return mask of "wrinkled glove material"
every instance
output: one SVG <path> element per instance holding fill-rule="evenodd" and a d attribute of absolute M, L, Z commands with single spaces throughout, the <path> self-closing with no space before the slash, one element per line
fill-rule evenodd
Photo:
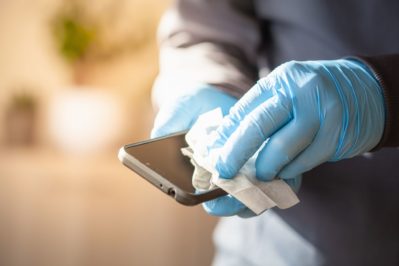
<path fill-rule="evenodd" d="M 353 60 L 341 59 L 339 60 L 322 61 L 288 62 L 278 67 L 266 77 L 262 79 L 232 107 L 229 114 L 213 136 L 213 141 L 208 144 L 208 151 L 219 150 L 214 166 L 223 178 L 232 178 L 252 155 L 259 152 L 256 162 L 256 176 L 262 180 L 271 180 L 277 176 L 289 180 L 327 161 L 335 161 L 356 156 L 370 150 L 378 144 L 383 133 L 385 118 L 385 107 L 381 87 L 371 71 L 360 62 Z M 267 141 L 262 149 L 257 151 Z"/>

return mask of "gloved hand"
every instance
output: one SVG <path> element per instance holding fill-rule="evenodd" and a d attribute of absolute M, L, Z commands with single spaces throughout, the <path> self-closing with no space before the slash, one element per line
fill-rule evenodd
<path fill-rule="evenodd" d="M 271 180 L 277 176 L 289 180 L 327 161 L 334 161 L 355 156 L 370 150 L 378 144 L 384 129 L 385 108 L 382 92 L 379 84 L 368 68 L 359 61 L 342 59 L 341 60 L 323 61 L 291 62 L 281 65 L 266 77 L 261 80 L 231 108 L 230 113 L 216 132 L 215 137 L 208 146 L 208 151 L 222 147 L 216 161 L 215 167 L 223 178 L 232 178 L 242 166 L 259 148 L 267 140 L 256 161 L 256 176 L 261 180 Z M 217 215 L 226 213 L 229 206 L 210 206 L 209 212 Z"/>
<path fill-rule="evenodd" d="M 171 101 L 163 104 L 160 109 L 155 119 L 154 125 L 151 133 L 151 137 L 154 138 L 189 129 L 200 115 L 221 106 L 223 114 L 226 115 L 231 107 L 236 103 L 237 99 L 210 85 L 201 85 L 194 89 L 187 90 L 184 94 L 178 95 Z"/>
<path fill-rule="evenodd" d="M 185 94 L 179 95 L 172 101 L 161 106 L 154 123 L 154 126 L 151 133 L 151 137 L 154 138 L 189 129 L 200 115 L 221 106 L 223 114 L 226 115 L 231 107 L 236 103 L 237 99 L 229 95 L 210 85 L 202 85 L 192 90 L 188 90 Z M 236 213 L 246 209 L 244 205 L 233 197 L 229 195 L 227 195 L 208 202 L 203 205 L 206 211 L 208 209 L 207 204 L 214 206 L 221 206 L 231 213 Z"/>

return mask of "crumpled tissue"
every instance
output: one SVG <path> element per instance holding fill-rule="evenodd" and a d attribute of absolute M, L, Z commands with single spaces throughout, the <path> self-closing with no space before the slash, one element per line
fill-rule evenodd
<path fill-rule="evenodd" d="M 191 162 L 195 168 L 192 180 L 193 186 L 200 191 L 204 191 L 218 187 L 235 197 L 252 211 L 258 215 L 266 210 L 276 206 L 281 209 L 285 209 L 293 206 L 300 201 L 289 185 L 284 181 L 280 179 L 276 179 L 266 182 L 260 181 L 256 178 L 255 163 L 257 155 L 260 149 L 247 161 L 234 178 L 230 179 L 221 178 L 214 166 L 215 161 L 218 155 L 218 149 L 214 149 L 209 153 L 207 148 L 207 144 L 212 137 L 212 134 L 221 123 L 223 119 L 222 109 L 218 108 L 209 112 L 202 114 L 190 130 L 186 135 L 186 141 L 190 147 L 182 148 L 182 153 L 191 158 Z"/>

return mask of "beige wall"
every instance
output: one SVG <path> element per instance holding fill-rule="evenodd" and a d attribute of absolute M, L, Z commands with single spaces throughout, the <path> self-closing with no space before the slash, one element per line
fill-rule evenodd
<path fill-rule="evenodd" d="M 120 107 L 122 124 L 110 145 L 95 152 L 80 154 L 70 154 L 57 147 L 51 137 L 48 118 L 51 104 L 55 95 L 71 85 L 71 70 L 55 50 L 48 29 L 48 19 L 59 1 L 45 0 L 2 0 L 0 4 L 0 265 L 50 265 L 54 266 L 109 265 L 209 265 L 213 252 L 211 235 L 216 219 L 205 214 L 200 207 L 183 207 L 164 195 L 120 164 L 116 157 L 117 149 L 123 144 L 147 138 L 152 124 L 153 114 L 149 98 L 151 83 L 157 71 L 157 61 L 156 46 L 153 39 L 139 49 L 107 61 L 91 65 L 86 74 L 87 85 L 112 96 Z M 39 106 L 36 124 L 37 137 L 34 146 L 11 146 L 4 138 L 4 125 L 5 111 L 15 88 L 22 85 L 31 87 L 38 101 Z M 154 26 L 167 5 L 167 1 L 138 1 L 129 1 L 124 15 L 127 25 L 143 30 L 138 21 L 150 17 L 152 22 L 146 29 L 154 31 Z M 94 7 L 103 1 L 92 1 Z"/>

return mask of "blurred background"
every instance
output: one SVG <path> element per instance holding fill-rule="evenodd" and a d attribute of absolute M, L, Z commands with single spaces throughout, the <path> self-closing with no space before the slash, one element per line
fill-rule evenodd
<path fill-rule="evenodd" d="M 200 207 L 182 207 L 121 165 L 117 158 L 117 150 L 124 144 L 148 138 L 154 115 L 150 100 L 150 90 L 157 71 L 157 51 L 155 33 L 160 16 L 169 4 L 170 0 L 30 0 L 0 0 L 0 265 L 78 266 L 83 265 L 209 265 L 213 254 L 211 235 L 216 219 L 205 214 Z"/>

